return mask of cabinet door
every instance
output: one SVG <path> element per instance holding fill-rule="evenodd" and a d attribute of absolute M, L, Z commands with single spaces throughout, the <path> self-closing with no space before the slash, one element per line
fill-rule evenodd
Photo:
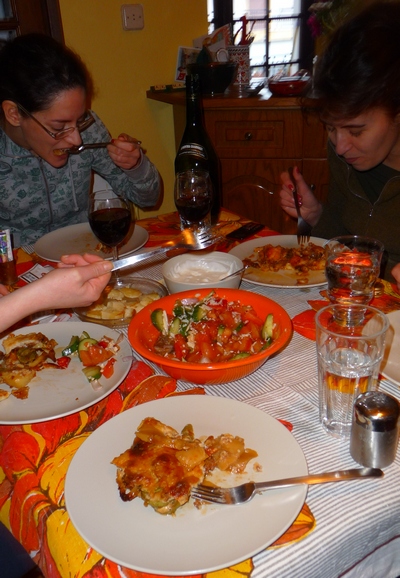
<path fill-rule="evenodd" d="M 274 231 L 284 234 L 292 234 L 296 232 L 297 221 L 288 216 L 280 207 L 279 192 L 281 187 L 280 174 L 291 164 L 295 164 L 302 170 L 302 161 L 298 159 L 246 159 L 221 159 L 223 191 L 223 206 L 250 219 L 264 224 Z"/>

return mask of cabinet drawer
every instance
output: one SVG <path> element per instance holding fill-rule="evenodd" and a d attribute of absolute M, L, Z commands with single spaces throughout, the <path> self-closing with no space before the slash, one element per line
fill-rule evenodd
<path fill-rule="evenodd" d="M 289 158 L 302 156 L 302 143 L 303 135 L 302 116 L 300 110 L 262 110 L 258 109 L 234 110 L 206 110 L 205 115 L 206 128 L 220 158 L 252 158 L 256 156 L 262 158 Z"/>

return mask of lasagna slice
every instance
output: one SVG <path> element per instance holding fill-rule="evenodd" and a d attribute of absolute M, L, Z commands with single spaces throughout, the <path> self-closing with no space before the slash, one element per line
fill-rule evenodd
<path fill-rule="evenodd" d="M 151 417 L 144 419 L 138 427 L 132 447 L 127 450 L 111 462 L 117 467 L 117 482 L 122 500 L 129 501 L 137 497 L 142 498 L 146 506 L 152 506 L 159 514 L 172 514 L 181 506 L 188 502 L 192 488 L 203 481 L 206 471 L 205 463 L 208 456 L 200 441 L 195 439 L 193 429 L 190 424 L 185 426 L 180 434 L 174 429 Z"/>
<path fill-rule="evenodd" d="M 254 450 L 246 449 L 242 438 L 228 434 L 223 434 L 215 438 L 210 436 L 201 441 L 195 437 L 192 425 L 186 425 L 180 434 L 174 429 L 151 417 L 144 419 L 138 427 L 132 447 L 111 462 L 117 467 L 117 482 L 121 499 L 128 502 L 139 496 L 146 506 L 152 506 L 159 514 L 174 514 L 177 509 L 189 501 L 192 488 L 203 482 L 208 473 L 216 468 L 222 471 L 239 474 L 244 472 L 249 461 L 258 456 Z"/>

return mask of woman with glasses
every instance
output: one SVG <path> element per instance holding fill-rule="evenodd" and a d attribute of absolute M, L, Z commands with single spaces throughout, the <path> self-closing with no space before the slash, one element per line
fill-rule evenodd
<path fill-rule="evenodd" d="M 302 201 L 301 213 L 304 219 L 313 227 L 312 234 L 327 239 L 338 235 L 355 234 L 377 238 L 384 243 L 387 261 L 383 274 L 386 279 L 400 281 L 400 242 L 398 224 L 400 217 L 400 44 L 399 40 L 400 18 L 400 2 L 387 0 L 374 2 L 339 27 L 319 60 L 314 78 L 313 96 L 317 96 L 316 104 L 328 134 L 328 160 L 330 172 L 329 192 L 326 205 L 321 204 L 314 195 L 298 169 L 294 171 L 297 189 Z M 286 172 L 281 175 L 283 187 L 280 193 L 282 208 L 294 218 L 296 213 L 289 176 Z"/>
<path fill-rule="evenodd" d="M 89 109 L 93 90 L 90 75 L 80 58 L 71 50 L 48 36 L 37 34 L 28 34 L 7 42 L 0 53 L 0 228 L 11 228 L 15 246 L 33 242 L 49 231 L 69 225 L 87 221 L 88 196 L 94 172 L 106 179 L 114 191 L 142 207 L 151 207 L 157 203 L 160 192 L 160 178 L 157 170 L 140 148 L 140 142 L 124 133 L 113 139 L 97 115 Z M 79 153 L 72 153 L 67 150 L 85 143 L 97 143 L 111 142 L 106 148 L 86 149 Z"/>

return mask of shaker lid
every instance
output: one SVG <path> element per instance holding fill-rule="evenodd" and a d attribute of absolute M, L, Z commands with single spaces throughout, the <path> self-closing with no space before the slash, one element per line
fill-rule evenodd
<path fill-rule="evenodd" d="M 387 393 L 371 391 L 358 396 L 354 405 L 354 415 L 356 423 L 365 428 L 373 431 L 382 432 L 393 430 L 398 426 L 400 415 L 400 405 L 397 399 Z"/>

